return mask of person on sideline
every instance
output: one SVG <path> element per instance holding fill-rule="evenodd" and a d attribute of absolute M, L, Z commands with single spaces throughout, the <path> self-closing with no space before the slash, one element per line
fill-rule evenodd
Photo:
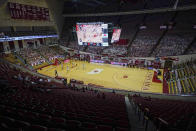
<path fill-rule="evenodd" d="M 56 69 L 55 72 L 55 77 L 58 77 L 58 73 Z"/>

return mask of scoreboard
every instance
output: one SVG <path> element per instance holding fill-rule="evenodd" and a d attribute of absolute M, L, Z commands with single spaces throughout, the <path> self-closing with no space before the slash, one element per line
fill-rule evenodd
<path fill-rule="evenodd" d="M 47 8 L 35 6 L 30 5 L 26 5 L 17 3 L 8 2 L 8 7 L 11 17 L 11 18 L 15 19 L 19 19 L 34 20 L 41 20 L 48 21 L 50 20 L 49 9 Z"/>
<path fill-rule="evenodd" d="M 101 46 L 108 46 L 108 24 L 104 24 L 103 22 L 96 22 L 94 23 L 77 23 L 76 26 L 76 31 L 78 40 L 78 44 L 80 45 L 84 45 Z"/>

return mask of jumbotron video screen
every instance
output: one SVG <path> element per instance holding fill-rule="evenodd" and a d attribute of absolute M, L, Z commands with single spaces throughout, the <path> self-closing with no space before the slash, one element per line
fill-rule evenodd
<path fill-rule="evenodd" d="M 113 29 L 113 33 L 111 41 L 111 43 L 118 42 L 120 38 L 121 30 L 122 29 Z"/>
<path fill-rule="evenodd" d="M 79 46 L 80 45 L 84 45 L 101 46 L 108 46 L 108 24 L 105 24 L 101 22 L 98 22 L 94 23 L 76 23 L 76 29 L 78 41 Z"/>

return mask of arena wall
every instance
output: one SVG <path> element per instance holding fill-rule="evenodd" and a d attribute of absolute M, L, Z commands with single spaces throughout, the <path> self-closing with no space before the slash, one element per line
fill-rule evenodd
<path fill-rule="evenodd" d="M 193 60 L 196 60 L 196 54 L 189 54 L 191 55 L 187 55 L 173 56 L 180 59 L 178 61 L 174 61 L 174 64 L 178 64 L 182 63 Z"/>
<path fill-rule="evenodd" d="M 64 7 L 64 1 L 62 0 L 46 0 L 47 6 L 48 6 L 50 11 L 50 15 L 52 15 L 54 19 L 55 24 L 56 26 L 55 25 L 58 34 L 60 35 L 62 31 L 64 23 L 64 16 L 63 18 L 62 14 Z"/>

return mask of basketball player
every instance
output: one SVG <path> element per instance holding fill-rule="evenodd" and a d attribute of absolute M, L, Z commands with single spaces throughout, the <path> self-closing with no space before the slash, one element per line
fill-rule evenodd
<path fill-rule="evenodd" d="M 85 64 L 83 62 L 83 71 L 85 68 Z"/>
<path fill-rule="evenodd" d="M 79 66 L 77 64 L 76 62 L 75 66 L 77 71 L 79 68 L 78 69 Z"/>
<path fill-rule="evenodd" d="M 72 67 L 71 65 L 72 69 L 74 66 L 74 62 L 72 62 Z"/>
<path fill-rule="evenodd" d="M 69 66 L 67 66 L 67 74 L 69 70 Z"/>

